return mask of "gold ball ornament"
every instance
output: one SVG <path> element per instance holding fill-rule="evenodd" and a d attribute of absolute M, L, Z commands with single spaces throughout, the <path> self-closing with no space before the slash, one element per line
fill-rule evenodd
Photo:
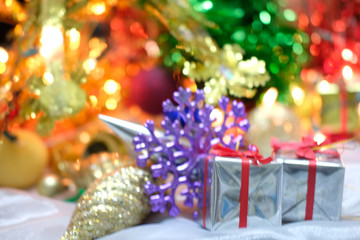
<path fill-rule="evenodd" d="M 25 130 L 18 130 L 12 133 L 17 139 L 13 141 L 4 136 L 1 136 L 0 143 L 0 186 L 4 187 L 21 188 L 27 188 L 33 186 L 39 179 L 43 173 L 48 161 L 48 152 L 44 143 L 40 137 L 31 131 Z"/>
<path fill-rule="evenodd" d="M 130 166 L 116 170 L 91 184 L 86 191 L 77 202 L 76 208 L 66 232 L 62 236 L 61 240 L 86 239 L 95 239 L 120 230 L 140 223 L 150 211 L 150 206 L 148 202 L 148 198 L 145 194 L 143 187 L 146 182 L 152 178 L 146 170 Z"/>
<path fill-rule="evenodd" d="M 58 175 L 54 174 L 47 174 L 49 175 L 45 175 L 39 182 L 37 187 L 39 194 L 43 195 L 44 196 L 51 197 L 61 192 L 66 189 L 66 186 L 65 185 Z"/>

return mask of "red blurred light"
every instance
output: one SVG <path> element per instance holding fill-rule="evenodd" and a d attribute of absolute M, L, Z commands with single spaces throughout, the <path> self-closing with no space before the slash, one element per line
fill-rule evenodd
<path fill-rule="evenodd" d="M 145 31 L 142 25 L 138 22 L 135 22 L 130 25 L 130 32 L 135 35 L 139 37 L 146 38 L 147 40 L 148 36 Z"/>

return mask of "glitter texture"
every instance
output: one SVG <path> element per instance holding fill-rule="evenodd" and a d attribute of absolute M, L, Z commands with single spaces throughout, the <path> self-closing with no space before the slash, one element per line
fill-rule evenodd
<path fill-rule="evenodd" d="M 140 223 L 146 215 L 150 212 L 150 208 L 147 197 L 144 193 L 142 186 L 151 179 L 150 174 L 145 170 L 130 166 L 118 169 L 110 174 L 105 176 L 101 179 L 97 180 L 92 184 L 78 201 L 74 214 L 68 227 L 61 240 L 83 239 L 96 239 L 111 233 Z"/>

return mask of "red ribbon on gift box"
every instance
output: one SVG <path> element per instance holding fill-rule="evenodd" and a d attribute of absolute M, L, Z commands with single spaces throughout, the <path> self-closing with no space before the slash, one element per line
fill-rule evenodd
<path fill-rule="evenodd" d="M 328 142 L 325 142 L 319 145 L 310 137 L 306 137 L 302 139 L 302 142 L 287 142 L 281 143 L 275 139 L 271 139 L 271 145 L 275 153 L 281 150 L 289 150 L 296 151 L 295 153 L 298 157 L 303 158 L 309 160 L 307 193 L 306 202 L 305 220 L 312 220 L 313 214 L 314 200 L 315 194 L 316 172 L 316 152 L 326 153 L 339 158 L 339 154 L 337 151 L 329 149 L 323 150 L 320 148 L 327 146 Z"/>
<path fill-rule="evenodd" d="M 269 163 L 273 160 L 271 157 L 265 158 L 259 153 L 257 147 L 251 144 L 251 150 L 243 151 L 236 151 L 218 144 L 212 147 L 212 149 L 210 153 L 215 156 L 228 157 L 232 157 L 241 158 L 242 162 L 241 181 L 241 186 L 239 200 L 240 205 L 239 220 L 239 228 L 243 228 L 247 226 L 248 199 L 249 185 L 249 181 L 250 159 L 252 160 L 252 164 L 257 165 L 264 165 Z M 207 157 L 205 162 L 204 185 L 203 208 L 203 226 L 206 227 L 205 219 L 206 217 L 206 195 L 208 168 L 208 159 Z"/>

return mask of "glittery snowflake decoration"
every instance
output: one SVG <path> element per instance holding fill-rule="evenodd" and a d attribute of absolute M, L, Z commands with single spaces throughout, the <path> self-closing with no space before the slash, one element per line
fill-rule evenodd
<path fill-rule="evenodd" d="M 243 139 L 243 135 L 249 128 L 249 124 L 243 103 L 234 101 L 228 109 L 229 99 L 223 96 L 219 101 L 218 106 L 222 110 L 224 119 L 218 126 L 213 127 L 213 122 L 216 120 L 212 113 L 214 106 L 208 105 L 204 103 L 204 91 L 198 90 L 193 95 L 189 89 L 184 89 L 180 87 L 178 91 L 173 93 L 173 98 L 177 105 L 174 105 L 169 99 L 163 102 L 164 119 L 161 124 L 162 128 L 165 130 L 165 137 L 159 139 L 155 134 L 155 127 L 153 121 L 147 121 L 144 126 L 149 130 L 150 136 L 139 134 L 133 140 L 135 151 L 139 153 L 137 160 L 138 166 L 145 167 L 148 161 L 152 161 L 151 170 L 154 178 L 166 179 L 169 175 L 173 175 L 172 180 L 158 185 L 149 181 L 144 186 L 146 194 L 150 195 L 150 203 L 153 212 L 165 212 L 169 206 L 169 215 L 175 216 L 181 212 L 175 202 L 174 195 L 178 186 L 184 184 L 188 187 L 181 194 L 186 196 L 184 205 L 193 208 L 194 198 L 201 198 L 199 193 L 202 186 L 202 161 L 209 153 L 213 145 L 219 143 L 232 149 L 244 146 Z"/>

